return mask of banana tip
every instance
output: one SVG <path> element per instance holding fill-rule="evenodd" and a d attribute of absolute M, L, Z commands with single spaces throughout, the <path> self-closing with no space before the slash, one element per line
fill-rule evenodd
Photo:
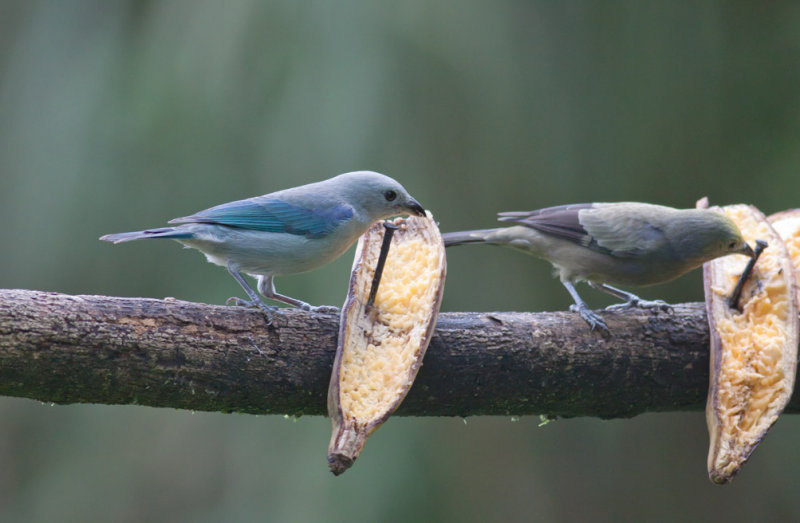
<path fill-rule="evenodd" d="M 335 476 L 339 476 L 353 465 L 355 460 L 351 457 L 340 454 L 330 454 L 328 458 L 329 467 L 331 471 Z"/>

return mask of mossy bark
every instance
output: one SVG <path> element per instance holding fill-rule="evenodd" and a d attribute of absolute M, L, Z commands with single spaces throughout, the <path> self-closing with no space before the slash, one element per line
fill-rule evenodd
<path fill-rule="evenodd" d="M 300 415 L 320 415 L 326 413 L 326 397 L 336 346 L 339 316 L 282 309 L 271 328 L 260 311 L 167 300 L 68 295 L 24 290 L 0 290 L 0 394 L 57 403 L 133 404 L 210 411 Z M 629 417 L 648 411 L 703 410 L 708 386 L 708 328 L 703 303 L 676 305 L 671 313 L 642 310 L 601 313 L 611 329 L 610 337 L 591 331 L 575 313 L 442 313 L 422 368 L 411 391 L 395 415 L 432 416 L 523 415 Z M 795 395 L 786 412 L 799 412 L 800 400 Z"/>

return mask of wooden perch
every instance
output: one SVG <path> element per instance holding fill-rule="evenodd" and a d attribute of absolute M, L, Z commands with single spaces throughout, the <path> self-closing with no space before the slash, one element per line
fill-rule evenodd
<path fill-rule="evenodd" d="M 319 415 L 326 413 L 326 396 L 338 333 L 338 315 L 282 309 L 269 329 L 261 311 L 180 301 L 96 296 L 78 296 L 23 290 L 0 290 L 0 394 L 57 403 L 132 404 L 197 410 L 264 414 Z M 522 415 L 629 417 L 649 411 L 701 410 L 705 406 L 708 378 L 708 328 L 702 303 L 677 304 L 672 313 L 638 310 L 601 313 L 611 329 L 611 337 L 590 331 L 583 320 L 573 313 L 442 313 L 422 368 L 398 415 L 429 416 Z M 795 394 L 786 412 L 800 411 L 800 400 Z"/>

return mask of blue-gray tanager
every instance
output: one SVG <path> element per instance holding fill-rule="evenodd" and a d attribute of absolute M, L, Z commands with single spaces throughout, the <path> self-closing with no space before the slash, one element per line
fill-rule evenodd
<path fill-rule="evenodd" d="M 342 174 L 327 180 L 216 206 L 188 216 L 171 220 L 176 226 L 132 232 L 105 235 L 99 239 L 116 243 L 146 238 L 167 238 L 203 252 L 209 262 L 226 267 L 248 295 L 250 302 L 235 297 L 227 300 L 239 305 L 257 306 L 264 310 L 271 324 L 273 307 L 266 305 L 244 279 L 242 273 L 257 277 L 257 288 L 264 297 L 308 310 L 322 310 L 304 302 L 275 292 L 273 281 L 274 276 L 305 272 L 319 267 L 339 257 L 376 221 L 400 214 L 426 215 L 423 207 L 394 179 L 375 172 L 360 171 Z"/>
<path fill-rule="evenodd" d="M 753 255 L 753 251 L 743 239 L 739 228 L 722 213 L 705 209 L 678 209 L 657 205 L 627 202 L 623 203 L 596 203 L 567 205 L 526 212 L 507 212 L 499 214 L 499 220 L 518 224 L 513 227 L 448 233 L 443 235 L 446 246 L 474 243 L 484 243 L 512 247 L 549 261 L 576 304 L 569 308 L 578 312 L 590 326 L 608 330 L 604 321 L 589 309 L 574 287 L 576 281 L 587 281 L 591 286 L 627 301 L 611 308 L 637 306 L 669 308 L 664 301 L 645 301 L 632 294 L 612 287 L 608 284 L 647 286 L 672 280 L 712 259 L 729 254 Z"/>

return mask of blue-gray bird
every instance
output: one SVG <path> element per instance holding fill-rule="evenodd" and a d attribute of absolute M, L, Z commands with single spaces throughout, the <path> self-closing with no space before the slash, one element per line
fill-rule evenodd
<path fill-rule="evenodd" d="M 307 310 L 322 310 L 328 308 L 312 306 L 304 302 L 275 292 L 273 277 L 305 272 L 319 267 L 339 257 L 376 221 L 401 214 L 426 215 L 423 207 L 394 179 L 375 172 L 360 171 L 342 174 L 327 180 L 216 206 L 188 216 L 171 220 L 176 226 L 101 236 L 101 240 L 117 243 L 146 238 L 167 238 L 203 252 L 209 262 L 225 267 L 242 287 L 250 300 L 231 298 L 227 301 L 240 305 L 260 307 L 272 323 L 274 307 L 266 305 L 244 279 L 243 273 L 257 278 L 257 288 L 264 297 Z"/>
<path fill-rule="evenodd" d="M 593 330 L 598 327 L 608 332 L 608 327 L 598 315 L 591 311 L 576 291 L 574 283 L 587 280 L 588 285 L 627 301 L 609 308 L 622 308 L 634 306 L 668 308 L 668 304 L 660 300 L 645 301 L 632 294 L 613 287 L 608 284 L 646 286 L 670 281 L 714 258 L 730 254 L 752 255 L 753 251 L 744 240 L 738 227 L 722 213 L 706 209 L 679 209 L 643 203 L 624 202 L 620 203 L 596 203 L 556 206 L 528 212 L 507 212 L 499 214 L 499 220 L 517 224 L 512 227 L 447 233 L 443 235 L 446 247 L 474 242 L 512 247 L 549 261 L 575 302 L 569 309 L 578 312 Z"/>

